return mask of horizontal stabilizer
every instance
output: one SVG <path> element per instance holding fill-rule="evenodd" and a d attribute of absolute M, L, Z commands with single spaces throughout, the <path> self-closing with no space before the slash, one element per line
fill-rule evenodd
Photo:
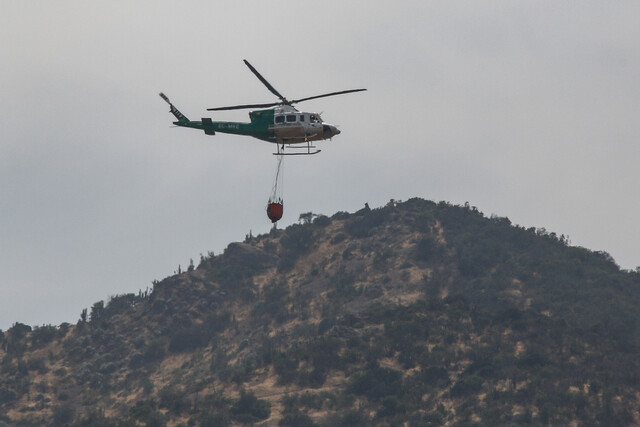
<path fill-rule="evenodd" d="M 215 132 L 213 126 L 212 119 L 210 118 L 201 118 L 204 132 L 208 135 L 215 135 Z"/>

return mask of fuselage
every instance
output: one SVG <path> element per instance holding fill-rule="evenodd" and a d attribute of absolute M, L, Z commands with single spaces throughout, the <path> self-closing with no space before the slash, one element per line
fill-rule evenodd
<path fill-rule="evenodd" d="M 204 118 L 200 121 L 179 121 L 173 123 L 179 126 L 201 129 L 207 134 L 213 135 L 217 132 L 231 134 L 251 136 L 264 141 L 281 144 L 292 144 L 329 139 L 341 132 L 336 127 L 323 121 L 319 114 L 299 111 L 293 107 L 285 105 L 274 108 L 251 111 L 249 115 L 250 123 L 240 122 L 214 121 L 209 118 Z"/>

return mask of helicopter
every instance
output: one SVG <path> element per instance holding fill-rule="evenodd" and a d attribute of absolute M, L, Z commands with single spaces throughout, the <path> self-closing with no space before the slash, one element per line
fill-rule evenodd
<path fill-rule="evenodd" d="M 316 141 L 330 139 L 341 133 L 337 127 L 323 121 L 320 114 L 311 112 L 302 112 L 296 109 L 293 105 L 304 101 L 355 92 L 366 91 L 366 89 L 354 89 L 328 93 L 299 99 L 289 100 L 282 95 L 246 60 L 243 61 L 252 72 L 280 101 L 270 103 L 239 105 L 223 107 L 208 108 L 207 111 L 216 111 L 261 108 L 267 108 L 249 112 L 250 123 L 238 122 L 214 121 L 210 118 L 203 118 L 199 121 L 191 121 L 175 107 L 163 92 L 158 95 L 170 105 L 170 111 L 178 120 L 172 123 L 177 126 L 203 130 L 206 135 L 213 135 L 217 132 L 249 136 L 276 144 L 277 152 L 273 155 L 312 155 L 321 152 L 312 143 Z M 285 146 L 293 150 L 298 149 L 297 152 L 285 152 Z"/>

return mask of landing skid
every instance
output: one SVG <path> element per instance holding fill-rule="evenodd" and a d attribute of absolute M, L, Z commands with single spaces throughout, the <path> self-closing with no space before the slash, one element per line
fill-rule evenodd
<path fill-rule="evenodd" d="M 282 143 L 284 144 L 277 144 L 277 152 L 272 154 L 275 155 L 282 156 L 305 155 L 313 155 L 322 152 L 314 146 L 308 141 L 305 146 L 295 146 L 288 144 Z M 286 144 L 289 149 L 296 150 L 307 150 L 304 152 L 284 153 Z"/>

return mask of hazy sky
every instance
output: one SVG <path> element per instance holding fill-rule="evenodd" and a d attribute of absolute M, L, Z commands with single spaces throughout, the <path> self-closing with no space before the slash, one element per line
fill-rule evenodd
<path fill-rule="evenodd" d="M 33 325 L 78 321 L 81 310 L 112 295 L 139 291 L 210 251 L 219 253 L 231 242 L 270 230 L 265 212 L 276 164 L 272 145 L 249 138 L 169 127 L 173 118 L 157 93 L 163 90 L 188 117 L 248 121 L 247 111 L 208 113 L 206 107 L 276 100 L 241 62 L 247 59 L 282 93 L 292 99 L 365 86 L 369 91 L 299 104 L 301 110 L 323 112 L 324 120 L 340 126 L 342 135 L 321 144 L 321 155 L 284 159 L 284 226 L 296 222 L 301 212 L 331 214 L 413 197 L 472 204 L 487 215 L 508 216 L 514 224 L 539 227 L 569 236 L 572 244 L 609 252 L 624 269 L 640 266 L 640 167 L 640 83 L 640 3 L 636 1 L 327 1 L 317 2 L 107 1 L 3 2 L 0 17 L 0 267 L 0 329 L 6 329 L 17 321 Z"/>

